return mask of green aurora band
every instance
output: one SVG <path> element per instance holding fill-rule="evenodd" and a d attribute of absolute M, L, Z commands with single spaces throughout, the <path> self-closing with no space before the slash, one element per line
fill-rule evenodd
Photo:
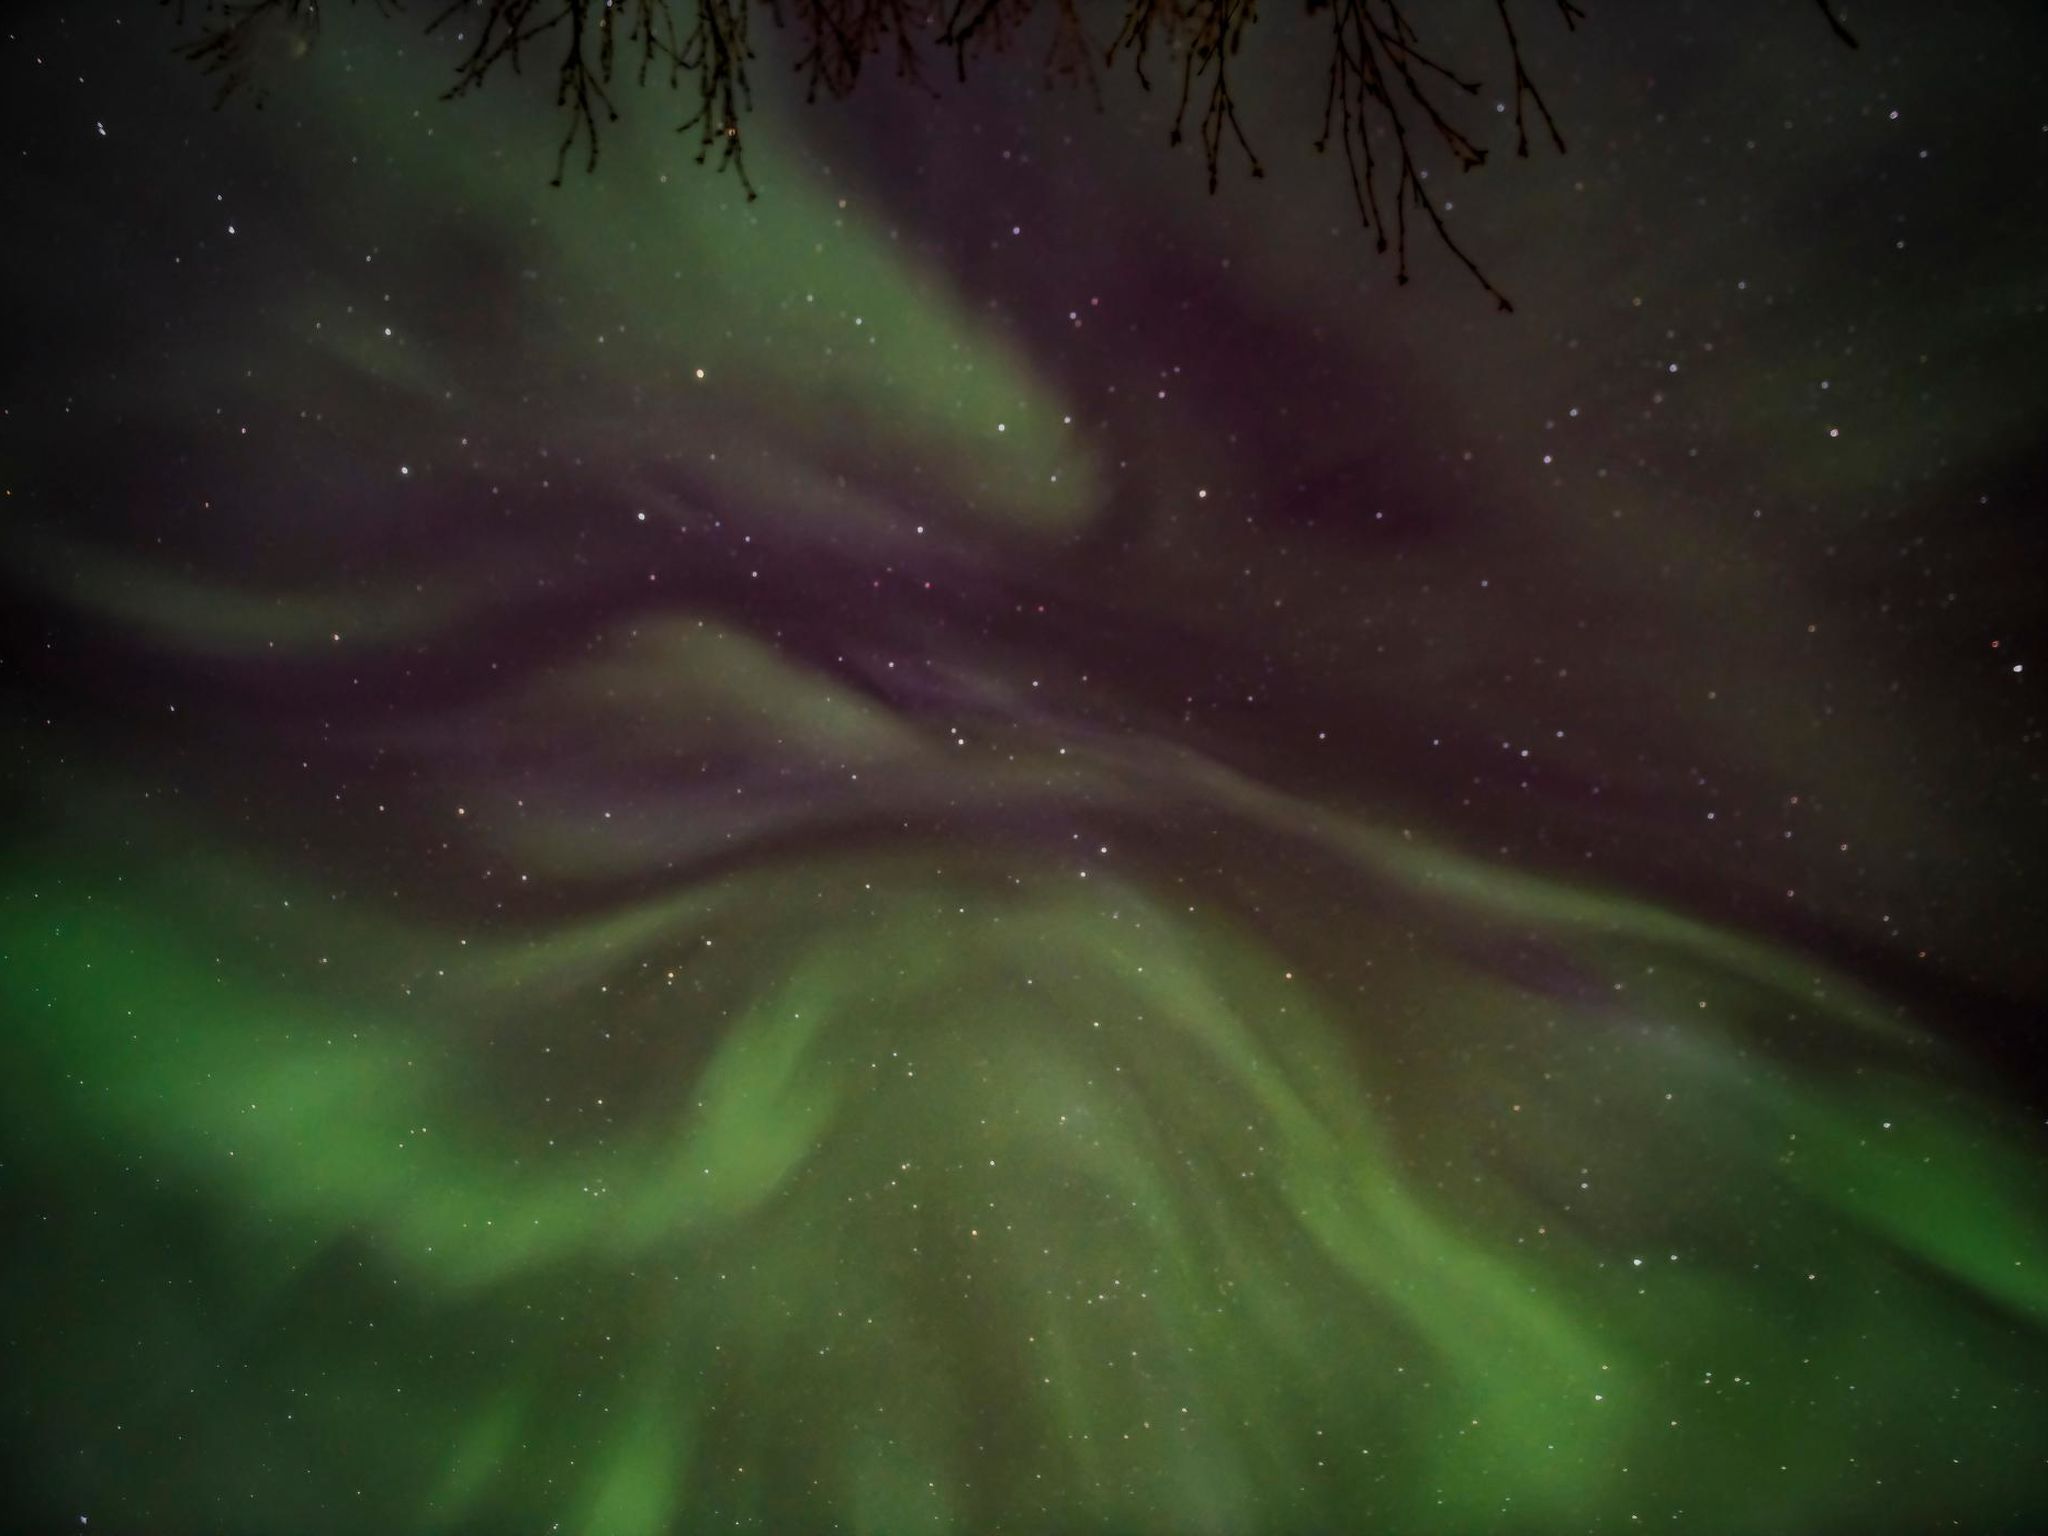
<path fill-rule="evenodd" d="M 2023 1504 L 2033 1467 L 1977 1448 L 2036 1438 L 2039 1334 L 2015 1349 L 2012 1320 L 2043 1315 L 2048 1259 L 2027 1142 L 1963 1092 L 1929 1088 L 1932 1051 L 1851 984 L 1761 945 L 1613 897 L 1504 874 L 1208 776 L 1198 787 L 1255 837 L 1321 844 L 1355 917 L 1293 947 L 1222 905 L 1166 906 L 1135 883 L 1009 878 L 998 861 L 863 855 L 743 871 L 548 933 L 470 945 L 332 904 L 191 846 L 122 879 L 95 879 L 64 851 L 18 864 L 5 893 L 6 1012 L 19 1022 L 6 1108 L 17 1175 L 80 1190 L 7 1285 L 50 1317 L 22 1366 L 41 1410 L 108 1412 L 64 1477 L 234 1524 L 221 1484 L 302 1528 L 502 1528 L 541 1507 L 586 1530 L 650 1533 L 742 1518 L 780 1528 L 1237 1530 L 1379 1520 L 1401 1530 L 1564 1527 L 1585 1509 L 1678 1511 L 1712 1529 L 1819 1529 L 1867 1516 L 1860 1466 L 1913 1465 L 1886 1510 L 1915 1524 L 1963 1504 Z M 1568 968 L 1578 1003 L 1473 965 L 1486 949 Z M 119 1330 L 124 1347 L 82 1370 L 77 1330 Z M 402 998 L 301 977 L 406 974 Z M 1825 1037 L 1830 1064 L 1789 1065 L 1789 1041 Z M 240 946 L 222 947 L 226 911 L 248 913 Z"/>
<path fill-rule="evenodd" d="M 285 226 L 263 267 L 124 303 L 169 328 L 159 349 L 94 374 L 90 410 L 11 418 L 9 590 L 38 605 L 33 689 L 5 733 L 20 795 L 0 876 L 0 1145 L 12 1238 L 4 1274 L 10 1476 L 25 1521 L 156 1532 L 1156 1532 L 1817 1531 L 2023 1528 L 2048 1479 L 2048 1223 L 2039 1117 L 1944 1025 L 1799 937 L 1865 919 L 1876 897 L 1813 872 L 1811 925 L 1792 930 L 1584 860 L 1505 859 L 1423 794 L 1432 731 L 1542 740 L 1563 771 L 1620 761 L 1589 826 L 1629 799 L 1630 753 L 1731 677 L 1752 679 L 1753 722 L 1792 719 L 1785 649 L 1738 614 L 1752 566 L 1702 556 L 1681 593 L 1636 574 L 1713 539 L 1682 486 L 1629 470 L 1600 483 L 1595 534 L 1546 568 L 1621 636 L 1669 605 L 1718 639 L 1633 674 L 1539 602 L 1501 626 L 1458 553 L 1273 567 L 1249 525 L 1250 448 L 1164 413 L 1087 433 L 1107 409 L 911 225 L 894 221 L 788 101 L 764 101 L 751 154 L 782 172 L 753 207 L 679 163 L 659 132 L 608 140 L 603 176 L 546 191 L 547 132 L 492 96 L 423 132 L 438 59 L 388 60 L 340 17 L 298 94 L 305 141 L 197 110 L 178 72 L 137 57 L 135 91 L 215 143 L 216 171 Z M 1387 723 L 1339 769 L 1282 765 L 1243 719 L 1186 726 L 1183 677 L 1153 685 L 1148 659 L 1269 622 L 1300 626 L 1252 670 L 1341 673 L 1319 711 Z M 1929 816 L 1916 786 L 1855 775 L 1893 731 L 1878 686 L 1844 687 L 1833 737 L 1702 726 L 1732 785 L 1822 784 L 1840 830 Z M 1236 234 L 1276 332 L 1316 256 L 1321 203 L 1266 244 Z M 1566 738 L 1483 637 L 1548 624 Z M 1623 831 L 1673 866 L 1706 835 L 1692 811 Z M 49 195 L 68 250 L 113 216 L 103 191 Z M 105 423 L 128 423 L 152 468 L 100 482 Z M 1486 528 L 1487 570 L 1534 563 L 1545 533 Z M 169 227 L 170 171 L 143 161 L 137 228 Z M 1172 461 L 1172 515 L 1116 523 Z M 1382 315 L 1361 306 L 1315 342 L 1355 350 Z M 1788 887 L 1784 853 L 1758 833 L 1758 888 Z M 1135 187 L 1153 138 L 1100 175 Z M 1155 219 L 1189 241 L 1193 197 Z M 1804 493 L 1835 470 L 1781 460 Z"/>

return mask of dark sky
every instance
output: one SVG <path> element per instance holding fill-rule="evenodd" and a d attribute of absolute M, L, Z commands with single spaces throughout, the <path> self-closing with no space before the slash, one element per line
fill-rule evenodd
<path fill-rule="evenodd" d="M 849 101 L 803 105 L 793 38 L 759 16 L 746 163 L 759 197 L 694 162 L 676 97 L 624 89 L 596 169 L 556 187 L 548 68 L 441 103 L 460 41 L 335 5 L 309 49 L 271 36 L 252 89 L 220 109 L 157 5 L 19 4 L 0 25 L 10 237 L 0 422 L 0 762 L 0 1185 L 12 1250 L 0 1278 L 9 1527 L 182 1531 L 1627 1531 L 2024 1530 L 2048 1517 L 2048 1203 L 2043 1200 L 2043 574 L 2048 568 L 2048 14 L 2035 4 L 1858 5 L 1851 51 L 1805 2 L 1596 7 L 1574 33 L 1534 2 L 1512 14 L 1569 149 L 1514 157 L 1512 71 L 1493 7 L 1442 0 L 1416 19 L 1484 88 L 1456 109 L 1491 161 L 1424 184 L 1510 315 L 1424 230 L 1398 286 L 1319 131 L 1328 17 L 1272 5 L 1231 65 L 1264 177 L 1168 144 L 1176 64 L 1048 92 L 1041 31 L 922 92 L 876 60 Z"/>

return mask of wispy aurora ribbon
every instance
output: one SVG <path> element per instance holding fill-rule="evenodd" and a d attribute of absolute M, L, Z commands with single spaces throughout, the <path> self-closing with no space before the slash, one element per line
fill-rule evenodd
<path fill-rule="evenodd" d="M 2034 1339 L 2048 1263 L 2028 1155 L 1972 1098 L 1930 1084 L 1930 1048 L 1841 977 L 1635 902 L 1502 873 L 1281 799 L 1200 765 L 1147 766 L 1102 752 L 1077 770 L 1108 801 L 1137 784 L 1223 835 L 1319 854 L 1335 905 L 1315 942 L 1297 945 L 1214 893 L 1138 877 L 1013 876 L 1001 850 L 885 850 L 770 859 L 569 923 L 480 941 L 332 902 L 200 844 L 160 847 L 146 874 L 95 880 L 60 850 L 12 870 L 4 905 L 12 1157 L 87 1189 L 8 1282 L 21 1302 L 67 1295 L 69 1322 L 28 1343 L 30 1380 L 76 1377 L 72 1327 L 123 1328 L 135 1341 L 94 1368 L 126 1421 L 95 1453 L 93 1476 L 216 1479 L 231 1464 L 261 1506 L 304 1500 L 402 1525 L 488 1526 L 542 1503 L 587 1529 L 659 1531 L 747 1515 L 781 1526 L 978 1528 L 1021 1508 L 1062 1527 L 1238 1530 L 1375 1512 L 1396 1528 L 1465 1530 L 1510 1512 L 1521 1529 L 1634 1502 L 1746 1525 L 1779 1443 L 1796 1436 L 1806 1472 L 1768 1488 L 1788 1527 L 1835 1523 L 1861 1506 L 1857 1483 L 1810 1473 L 1816 1439 L 1849 1467 L 1904 1454 L 1936 1425 L 1960 1446 L 2037 1411 L 2014 1386 L 2013 1339 Z M 1958 1458 L 1950 1487 L 1917 1481 L 1914 1507 L 2022 1493 L 2032 1469 Z M 292 1397 L 302 1442 L 269 1423 L 278 1393 Z M 1790 1066 L 1786 1048 L 1818 1037 L 1830 1061 Z M 179 1358 L 226 1326 L 228 1355 Z"/>
<path fill-rule="evenodd" d="M 1870 893 L 1818 860 L 1811 908 L 1756 903 L 1794 850 L 1845 845 L 1790 817 L 1709 848 L 1692 790 L 1830 800 L 1841 825 L 1906 827 L 1932 869 L 1964 863 L 1909 774 L 1840 768 L 1902 757 L 1883 676 L 1836 667 L 1797 539 L 1765 561 L 1743 542 L 1760 461 L 1804 498 L 1873 496 L 1897 472 L 1808 436 L 1781 455 L 1782 401 L 1738 388 L 1709 488 L 1644 468 L 1667 444 L 1633 394 L 1609 410 L 1560 511 L 1464 451 L 1501 433 L 1504 389 L 1590 403 L 1585 380 L 1406 358 L 1394 310 L 1332 300 L 1323 213 L 1304 197 L 1211 248 L 1108 149 L 1095 202 L 1068 204 L 1072 162 L 958 210 L 878 194 L 957 143 L 874 138 L 868 163 L 764 102 L 753 207 L 622 131 L 598 179 L 548 194 L 508 103 L 426 120 L 436 77 L 418 58 L 361 68 L 340 19 L 286 129 L 223 126 L 153 75 L 166 119 L 215 157 L 190 171 L 173 155 L 43 188 L 87 297 L 39 270 L 78 361 L 7 416 L 12 711 L 0 740 L 18 794 L 0 872 L 7 1450 L 28 1519 L 163 1531 L 1075 1532 L 1997 1531 L 2041 1507 L 2048 1270 L 2040 1133 L 1941 1017 L 1805 937 L 1855 929 Z M 1750 599 L 1759 574 L 1828 694 L 1827 733 Z M 1911 312 L 1912 352 L 1987 345 L 1985 310 Z M 1814 337 L 1772 314 L 1758 375 L 1790 371 Z M 1586 828 L 1649 853 L 1606 867 L 1561 853 Z M 1010 259 L 1036 213 L 1088 235 Z M 1501 802 L 1538 830 L 1516 859 L 1493 856 Z"/>

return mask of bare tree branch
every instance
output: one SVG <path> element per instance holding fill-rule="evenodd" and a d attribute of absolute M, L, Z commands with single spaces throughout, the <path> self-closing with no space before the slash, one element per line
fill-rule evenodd
<path fill-rule="evenodd" d="M 1854 36 L 1839 17 L 1829 0 L 1815 0 L 1818 6 L 1834 34 L 1845 46 L 1854 49 L 1860 46 L 1858 39 Z"/>
<path fill-rule="evenodd" d="M 596 169 L 602 128 L 620 119 L 614 92 L 622 57 L 640 87 L 656 76 L 695 99 L 678 131 L 696 133 L 698 162 L 733 170 L 751 200 L 756 194 L 744 163 L 743 117 L 751 107 L 749 20 L 757 6 L 797 32 L 795 70 L 806 78 L 808 100 L 849 95 L 869 58 L 893 51 L 896 74 L 923 85 L 920 46 L 927 41 L 953 54 L 956 75 L 965 81 L 971 57 L 1008 48 L 1042 12 L 1050 11 L 1051 41 L 1043 61 L 1047 80 L 1085 81 L 1100 107 L 1094 51 L 1081 15 L 1087 0 L 446 0 L 426 26 L 430 33 L 460 25 L 467 43 L 444 98 L 469 96 L 502 70 L 516 75 L 536 47 L 552 57 L 563 128 L 552 182 L 560 186 L 572 151 L 582 145 L 585 171 Z M 1409 281 L 1408 228 L 1412 210 L 1503 311 L 1513 306 L 1451 234 L 1440 201 L 1427 193 L 1430 153 L 1464 172 L 1484 165 L 1488 151 L 1454 121 L 1452 102 L 1479 93 L 1479 78 L 1426 48 L 1409 9 L 1442 0 L 1305 0 L 1310 19 L 1327 12 L 1329 52 L 1319 153 L 1336 137 L 1359 215 L 1380 253 L 1395 251 L 1397 283 Z M 1198 126 L 1209 190 L 1217 191 L 1225 149 L 1234 144 L 1255 179 L 1265 173 L 1239 110 L 1240 49 L 1257 15 L 1257 0 L 1125 0 L 1122 21 L 1103 58 L 1110 67 L 1122 53 L 1147 91 L 1155 48 L 1179 64 L 1179 93 L 1168 139 L 1182 142 L 1191 103 L 1203 88 Z M 305 55 L 319 35 L 320 0 L 202 0 L 197 31 L 178 50 L 219 82 L 216 106 L 250 85 L 260 105 L 272 63 Z M 1518 157 L 1529 154 L 1529 107 L 1561 153 L 1565 136 L 1527 66 L 1509 0 L 1492 0 L 1509 56 Z M 1836 38 L 1857 47 L 1830 0 L 1815 0 Z M 1550 0 L 1568 31 L 1585 16 L 1576 0 Z M 369 0 L 381 15 L 396 12 L 401 0 Z M 184 24 L 189 0 L 166 0 Z"/>
<path fill-rule="evenodd" d="M 213 105 L 218 108 L 245 87 L 250 88 L 257 106 L 263 106 L 268 94 L 265 72 L 305 56 L 317 40 L 320 21 L 319 0 L 207 0 L 197 9 L 201 20 L 197 34 L 179 47 L 180 56 L 198 65 L 202 73 L 219 81 Z M 185 25 L 189 8 L 186 0 L 166 0 L 173 5 L 178 25 Z M 389 16 L 396 8 L 396 0 L 372 0 L 379 13 Z"/>

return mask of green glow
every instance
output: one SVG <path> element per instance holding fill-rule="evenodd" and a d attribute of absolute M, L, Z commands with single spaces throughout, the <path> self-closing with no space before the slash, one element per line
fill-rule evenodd
<path fill-rule="evenodd" d="M 701 473 L 739 484 L 801 522 L 810 502 L 820 535 L 847 536 L 845 488 L 792 484 L 783 466 L 825 462 L 854 473 L 864 465 L 911 466 L 931 498 L 925 515 L 939 528 L 1040 538 L 1072 534 L 1096 511 L 1102 486 L 1090 453 L 1062 418 L 1074 412 L 997 319 L 973 311 L 948 274 L 907 245 L 886 214 L 805 171 L 811 157 L 788 118 L 806 110 L 769 84 L 749 125 L 750 157 L 767 171 L 758 201 L 681 158 L 657 97 L 606 136 L 602 177 L 572 177 L 548 194 L 546 220 L 534 220 L 537 177 L 552 165 L 552 137 L 515 82 L 461 105 L 445 132 L 421 136 L 411 108 L 434 94 L 445 59 L 430 51 L 364 80 L 317 70 L 308 87 L 408 184 L 459 184 L 469 229 L 510 233 L 511 255 L 493 258 L 526 355 L 546 356 L 549 375 L 574 390 L 578 415 L 633 401 L 631 430 L 612 445 L 624 466 L 643 464 L 650 422 L 642 401 L 651 392 L 667 402 L 669 447 Z M 446 324 L 431 308 L 402 316 L 392 338 L 329 303 L 296 318 L 297 331 L 319 330 L 353 368 L 473 411 L 489 400 L 494 432 L 521 446 L 546 438 L 562 400 L 523 381 L 515 398 L 490 366 L 430 381 L 412 355 Z M 705 453 L 769 417 L 780 440 L 774 465 L 707 460 Z M 445 288 L 440 252 L 393 250 L 379 258 L 430 294 Z M 328 211 L 339 250 L 362 212 L 339 198 Z M 473 153 L 479 135 L 507 148 L 488 160 Z M 783 411 L 793 391 L 812 402 L 800 418 Z M 475 304 L 475 291 L 459 291 L 450 303 Z"/>
<path fill-rule="evenodd" d="M 295 1350 L 250 1368 L 344 1405 L 405 1385 L 416 1474 L 375 1480 L 382 1519 L 491 1522 L 515 1500 L 557 1502 L 591 1529 L 658 1532 L 749 1509 L 768 1519 L 973 1530 L 1001 1507 L 1095 1528 L 1232 1529 L 1271 1518 L 1277 1489 L 1304 1520 L 1370 1507 L 1405 1529 L 1466 1530 L 1506 1508 L 1543 1525 L 1619 1502 L 1740 1521 L 1777 1432 L 1864 1461 L 1906 1430 L 1859 1407 L 1939 1388 L 1943 1431 L 1959 1441 L 2040 1411 L 2002 1385 L 1992 1333 L 2043 1313 L 2044 1234 L 2014 1131 L 1938 1108 L 1914 1085 L 1758 1065 L 1687 1012 L 1694 990 L 1760 1020 L 1783 998 L 1845 1045 L 1866 1029 L 1853 991 L 1748 941 L 1609 899 L 1497 874 L 1409 841 L 1357 857 L 1361 876 L 1434 893 L 1409 919 L 1425 947 L 1499 920 L 1552 937 L 1600 976 L 1653 943 L 1683 983 L 1636 1001 L 1631 1028 L 1587 1016 L 1568 1028 L 1601 1032 L 1597 1075 L 1579 1076 L 1549 1000 L 1423 952 L 1359 992 L 1312 984 L 1223 912 L 1173 912 L 1129 884 L 1027 881 L 994 900 L 971 864 L 939 877 L 902 858 L 762 869 L 530 939 L 469 943 L 367 914 L 296 925 L 282 915 L 320 905 L 250 868 L 103 884 L 22 860 L 1 901 L 7 1014 L 20 1021 L 8 1113 L 29 1166 L 57 1151 L 101 1165 L 111 1211 L 172 1187 L 234 1231 L 240 1283 L 290 1313 L 340 1252 L 387 1309 L 377 1343 L 420 1360 L 391 1378 L 351 1313 L 299 1325 Z M 1522 1103 L 1459 1103 L 1448 1079 L 1401 1069 L 1402 1018 L 1493 1051 Z M 145 1335 L 130 1417 L 186 1412 L 200 1381 L 167 1370 L 168 1334 Z M 634 1041 L 628 1075 L 603 1040 L 532 1030 L 600 989 Z M 1789 1525 L 1847 1518 L 1851 1485 L 1807 1477 L 1770 1494 Z M 1760 1222 L 1806 1231 L 1801 1269 L 1757 1273 L 1742 1240 Z M 262 942 L 226 955 L 207 936 L 222 909 L 279 914 Z M 443 1315 L 504 1343 L 475 1360 L 427 1363 Z M 1967 1463 L 1924 1504 L 2028 1474 Z M 748 935 L 727 963 L 692 936 L 721 922 Z M 319 1003 L 286 977 L 314 972 L 350 979 Z M 362 1482 L 368 1465 L 337 1451 L 317 1476 Z M 820 890 L 849 894 L 825 931 L 808 920 Z M 1674 1213 L 1656 1195 L 1690 1176 L 1697 1197 Z M 133 1283 L 115 1282 L 91 1307 L 139 1305 Z"/>
<path fill-rule="evenodd" d="M 47 1522 L 169 1532 L 794 1532 L 1393 1532 L 2014 1530 L 2048 1484 L 2048 1221 L 2041 1128 L 1960 1044 L 1976 1025 L 1890 994 L 1903 973 L 1985 999 L 2025 996 L 2024 871 L 1929 741 L 1950 697 L 1837 616 L 1837 545 L 1902 469 L 1810 433 L 1778 452 L 1834 323 L 1680 304 L 1732 272 L 1730 246 L 1677 242 L 1668 285 L 1638 281 L 1651 171 L 1488 188 L 1522 218 L 1602 218 L 1546 279 L 1595 307 L 1467 345 L 1494 318 L 1438 270 L 1405 309 L 1358 300 L 1387 279 L 1279 158 L 1262 192 L 1167 183 L 1148 131 L 1002 190 L 1085 231 L 975 260 L 1008 215 L 907 208 L 927 177 L 854 161 L 772 81 L 749 128 L 762 201 L 680 162 L 658 111 L 607 137 L 602 175 L 547 192 L 554 133 L 509 86 L 430 117 L 446 40 L 368 69 L 346 6 L 277 130 L 179 123 L 198 177 L 145 240 L 85 239 L 51 302 L 106 315 L 107 337 L 3 411 L 23 617 L 0 678 L 29 702 L 0 733 L 20 801 L 0 869 L 0 1165 L 9 1198 L 7 1421 Z M 1947 354 L 1951 406 L 2006 455 L 2034 441 L 1989 408 L 2006 371 L 1964 367 L 2039 287 L 2011 274 L 1901 323 L 1898 357 Z M 1948 572 L 1916 552 L 1880 600 L 1933 626 Z M 1923 409 L 1916 376 L 1863 429 L 1902 440 Z M 1997 756 L 2019 707 L 1956 734 L 1958 757 Z M 1760 386 L 1681 394 L 1735 355 Z M 1893 132 L 1875 115 L 1850 126 L 1859 164 Z M 1646 119 L 1632 60 L 1618 121 Z"/>

